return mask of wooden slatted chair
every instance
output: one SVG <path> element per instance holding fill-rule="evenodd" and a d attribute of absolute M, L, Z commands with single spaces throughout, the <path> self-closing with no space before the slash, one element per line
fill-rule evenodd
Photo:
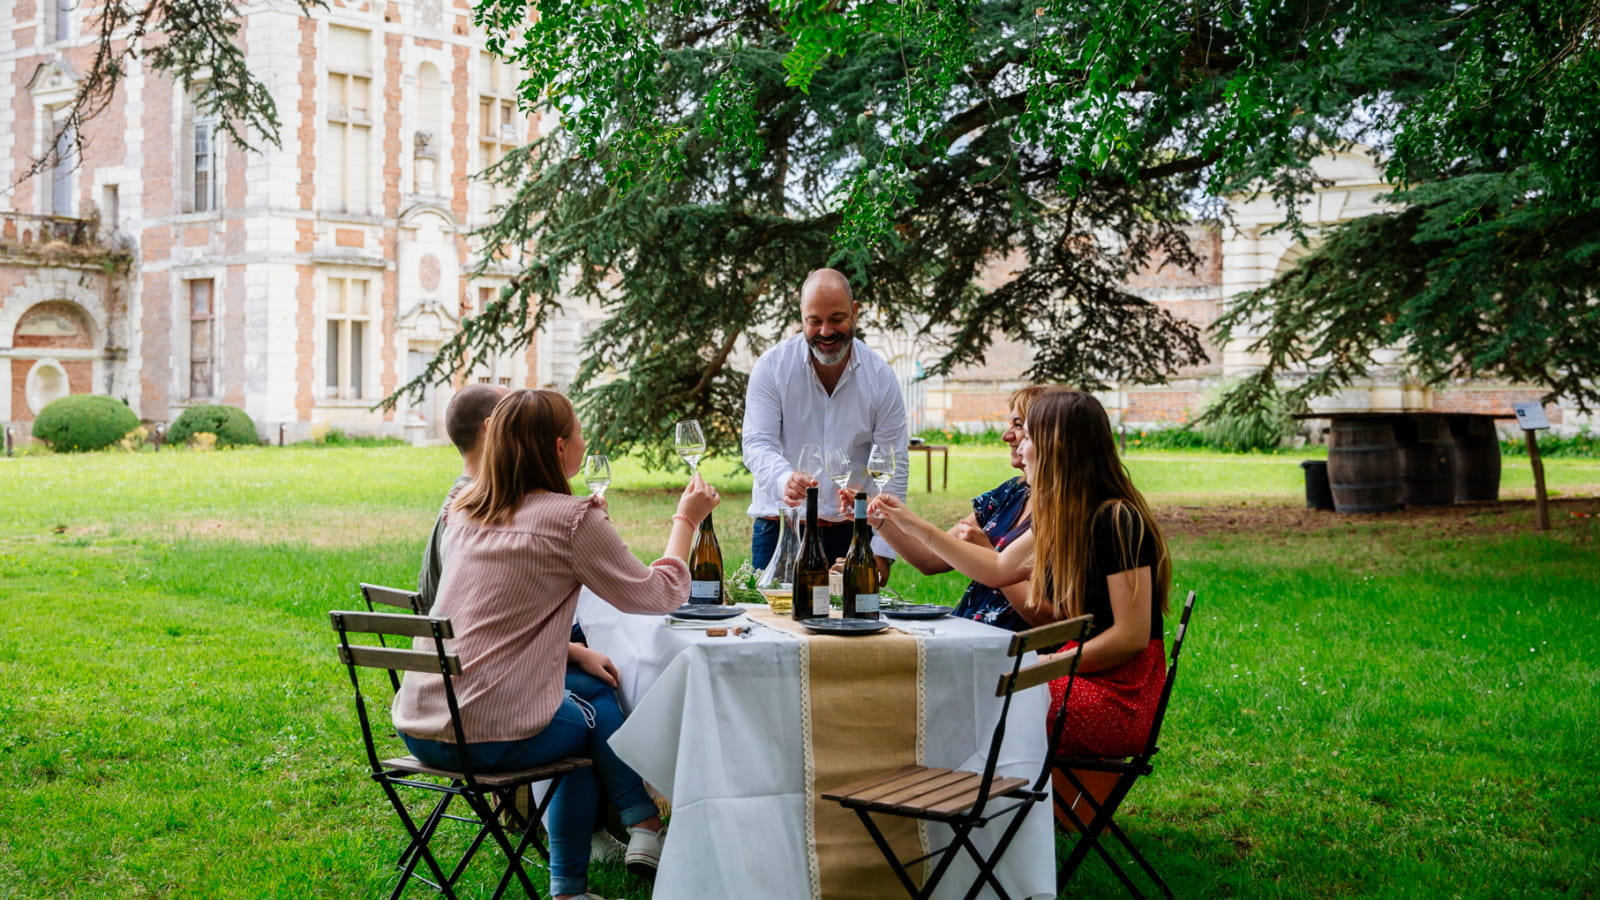
<path fill-rule="evenodd" d="M 821 795 L 855 812 L 907 891 L 916 900 L 930 898 L 960 852 L 966 852 L 977 864 L 978 874 L 966 897 L 975 897 L 987 882 L 1001 899 L 1009 896 L 993 872 L 1033 804 L 1048 798 L 1049 754 L 1035 779 L 995 776 L 1013 693 L 1066 676 L 1068 693 L 1076 673 L 1078 654 L 1023 667 L 1027 652 L 1081 639 L 1090 626 L 1091 616 L 1083 616 L 1014 634 L 1006 653 L 1012 659 L 1010 671 L 1000 676 L 996 694 L 1003 701 L 982 773 L 912 765 L 890 770 Z M 875 814 L 941 822 L 953 831 L 951 843 L 922 856 L 901 862 L 871 816 Z M 1010 816 L 991 853 L 984 855 L 971 839 L 972 831 Z M 934 859 L 931 870 L 919 889 L 906 867 Z"/>
<path fill-rule="evenodd" d="M 1058 825 L 1062 831 L 1075 831 L 1080 835 L 1058 871 L 1057 888 L 1062 891 L 1084 861 L 1091 849 L 1097 852 L 1132 895 L 1141 899 L 1145 896 L 1100 842 L 1102 834 L 1110 833 L 1168 899 L 1174 894 L 1113 818 L 1131 788 L 1139 778 L 1152 772 L 1151 759 L 1159 751 L 1158 740 L 1177 674 L 1180 654 L 1196 598 L 1192 590 L 1185 601 L 1170 653 L 1170 660 L 1146 745 L 1138 755 L 1124 759 L 1110 759 L 1056 756 L 1053 761 L 1056 784 L 1055 801 Z M 1059 746 L 1059 739 L 1052 741 L 1052 747 Z"/>
<path fill-rule="evenodd" d="M 386 670 L 392 677 L 401 670 L 442 676 L 452 733 L 458 747 L 469 743 L 461 719 L 453 679 L 461 674 L 461 659 L 445 647 L 454 634 L 450 619 L 400 614 L 334 610 L 329 616 L 339 636 L 338 655 L 348 670 L 371 778 L 380 785 L 410 838 L 399 859 L 400 877 L 390 897 L 396 900 L 414 875 L 455 900 L 457 884 L 477 852 L 489 838 L 502 852 L 507 863 L 492 897 L 499 900 L 515 877 L 530 900 L 540 897 L 522 863 L 530 845 L 548 862 L 548 850 L 538 837 L 539 829 L 524 826 L 520 839 L 514 845 L 501 821 L 517 789 L 541 781 L 551 782 L 544 801 L 531 811 L 530 821 L 538 821 L 563 776 L 591 764 L 589 759 L 567 758 L 544 766 L 511 772 L 479 773 L 466 766 L 459 771 L 431 768 L 410 755 L 384 758 L 379 752 L 362 687 L 361 670 Z M 455 819 L 477 825 L 477 831 L 448 875 L 429 846 L 443 820 Z M 351 643 L 351 635 L 432 639 L 432 649 L 407 649 Z M 408 808 L 401 791 L 415 798 L 417 791 L 437 799 L 420 826 Z M 447 815 L 447 807 L 458 797 L 472 809 L 472 817 Z M 433 878 L 417 872 L 419 861 Z M 387 703 L 379 705 L 380 715 L 387 716 Z"/>
<path fill-rule="evenodd" d="M 426 615 L 427 611 L 422 608 L 421 595 L 416 591 L 366 583 L 359 583 L 360 592 L 369 612 L 378 612 L 383 607 L 400 609 L 418 615 Z M 526 800 L 527 792 L 520 792 L 518 801 L 502 820 L 515 829 L 525 822 L 530 806 Z M 476 817 L 460 815 L 448 812 L 448 797 L 441 798 L 430 815 L 430 819 L 441 818 L 470 823 L 478 823 Z M 402 851 L 397 861 L 397 866 L 404 868 L 408 857 L 417 846 L 414 842 Z M 392 689 L 397 693 L 400 686 L 400 675 L 391 670 L 388 674 Z M 438 821 L 430 821 L 424 825 L 424 830 L 432 833 L 431 829 L 438 827 Z M 383 634 L 377 636 L 379 646 L 388 646 Z"/>

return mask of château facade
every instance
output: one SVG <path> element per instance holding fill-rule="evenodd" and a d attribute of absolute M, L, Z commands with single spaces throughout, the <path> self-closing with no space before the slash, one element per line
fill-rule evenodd
<path fill-rule="evenodd" d="M 250 65 L 277 101 L 281 148 L 251 134 L 254 152 L 235 147 L 195 106 L 196 93 L 135 62 L 107 108 L 89 124 L 80 158 L 69 152 L 37 177 L 25 177 L 32 161 L 44 157 L 94 51 L 96 0 L 17 0 L 0 13 L 0 81 L 10 85 L 10 98 L 0 109 L 0 328 L 0 420 L 25 426 L 48 401 L 68 393 L 102 393 L 124 398 L 145 421 L 170 421 L 191 404 L 224 403 L 245 408 L 268 440 L 297 440 L 333 424 L 353 432 L 440 436 L 445 390 L 388 412 L 370 408 L 418 371 L 461 321 L 503 288 L 507 274 L 470 277 L 471 230 L 485 224 L 499 189 L 470 177 L 537 133 L 538 122 L 517 110 L 514 71 L 485 52 L 465 0 L 334 0 L 314 17 L 302 17 L 294 3 L 245 6 L 240 37 Z M 476 370 L 468 378 L 512 384 L 551 380 L 534 347 Z"/>

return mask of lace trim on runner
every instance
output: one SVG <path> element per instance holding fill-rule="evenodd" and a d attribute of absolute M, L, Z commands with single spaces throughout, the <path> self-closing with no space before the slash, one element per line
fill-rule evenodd
<path fill-rule="evenodd" d="M 823 900 L 821 893 L 820 867 L 815 830 L 815 805 L 817 801 L 815 782 L 815 761 L 814 757 L 809 642 L 801 638 L 798 642 L 799 648 L 800 699 L 801 714 L 802 742 L 804 750 L 805 830 L 809 877 L 812 900 Z"/>
<path fill-rule="evenodd" d="M 927 766 L 926 752 L 927 710 L 926 685 L 926 639 L 921 636 L 915 636 L 917 658 L 915 675 L 916 679 L 916 690 L 915 765 Z M 925 856 L 930 853 L 929 821 L 924 819 L 916 819 L 917 829 L 921 852 Z M 920 887 L 925 882 L 927 871 L 926 862 L 921 865 L 923 878 L 917 880 Z"/>

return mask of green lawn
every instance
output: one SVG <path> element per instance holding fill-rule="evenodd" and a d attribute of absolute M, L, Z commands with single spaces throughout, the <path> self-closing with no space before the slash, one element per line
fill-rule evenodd
<path fill-rule="evenodd" d="M 1128 466 L 1172 527 L 1176 581 L 1202 595 L 1157 772 L 1135 791 L 1123 820 L 1182 896 L 1358 897 L 1600 896 L 1600 517 L 1600 485 L 1600 460 L 1547 460 L 1552 491 L 1565 499 L 1547 536 L 1531 532 L 1527 504 L 1365 518 L 1304 513 L 1299 457 L 1134 452 Z M 24 456 L 0 464 L 0 680 L 0 898 L 362 898 L 387 896 L 396 832 L 379 792 L 364 777 L 343 671 L 333 662 L 326 610 L 355 605 L 355 582 L 412 583 L 425 531 L 457 465 L 452 450 L 397 448 Z M 648 473 L 623 460 L 615 466 L 612 515 L 642 557 L 658 551 L 683 472 Z M 1008 475 L 998 449 L 954 448 L 949 492 L 924 494 L 918 458 L 911 501 L 937 520 L 962 515 L 968 497 Z M 716 520 L 731 566 L 747 554 L 748 525 L 735 498 L 749 489 L 730 461 L 712 461 L 706 470 L 731 498 Z M 922 599 L 953 598 L 960 579 L 895 573 L 896 585 Z M 1115 881 L 1092 861 L 1072 896 L 1121 896 Z M 606 896 L 648 897 L 643 884 L 605 870 L 591 887 Z M 1503 497 L 1529 494 L 1526 460 L 1507 459 Z"/>

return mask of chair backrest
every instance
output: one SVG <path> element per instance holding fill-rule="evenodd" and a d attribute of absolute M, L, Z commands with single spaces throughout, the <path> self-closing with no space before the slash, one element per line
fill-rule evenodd
<path fill-rule="evenodd" d="M 450 619 L 403 614 L 350 611 L 331 611 L 330 619 L 339 636 L 338 657 L 346 666 L 355 695 L 357 713 L 369 762 L 375 774 L 382 768 L 376 745 L 358 670 L 363 668 L 387 671 L 392 682 L 398 679 L 397 673 L 404 671 L 441 675 L 457 747 L 466 745 L 466 740 L 452 679 L 463 671 L 459 656 L 447 650 L 445 641 L 455 636 Z M 406 649 L 384 645 L 375 646 L 351 643 L 351 636 L 360 634 L 399 638 L 431 638 L 432 649 Z M 466 781 L 472 782 L 472 772 L 465 771 Z"/>
<path fill-rule="evenodd" d="M 414 613 L 421 614 L 420 595 L 417 591 L 364 583 L 360 583 L 361 592 L 369 612 L 376 612 L 379 605 L 393 606 Z"/>
<path fill-rule="evenodd" d="M 366 583 L 360 583 L 361 594 L 369 612 L 377 612 L 380 606 L 394 607 L 418 614 L 423 614 L 419 592 Z M 393 690 L 399 692 L 400 679 L 397 673 L 391 671 L 388 676 Z M 380 646 L 387 646 L 384 636 L 379 633 L 378 640 Z"/>
<path fill-rule="evenodd" d="M 1010 671 L 1000 676 L 995 695 L 1002 698 L 1001 710 L 990 744 L 979 795 L 972 811 L 972 815 L 981 815 L 999 758 L 1012 699 L 1014 693 L 1062 677 L 1069 678 L 1066 689 L 1069 693 L 1077 669 L 1078 653 L 1024 667 L 1023 663 L 1029 651 L 1054 647 L 1069 641 L 1078 641 L 1087 633 L 1092 622 L 1092 616 L 1084 616 L 1045 625 L 1014 634 L 1006 653 L 1012 659 Z M 1044 764 L 1034 791 L 1048 778 L 1048 762 L 1050 754 L 1046 751 Z"/>
<path fill-rule="evenodd" d="M 1175 632 L 1168 666 L 1159 701 L 1153 717 L 1148 739 L 1140 758 L 1147 759 L 1158 751 L 1158 739 L 1177 674 L 1181 649 L 1185 638 L 1188 624 L 1196 602 L 1196 591 L 1189 591 L 1183 607 L 1179 624 Z"/>

